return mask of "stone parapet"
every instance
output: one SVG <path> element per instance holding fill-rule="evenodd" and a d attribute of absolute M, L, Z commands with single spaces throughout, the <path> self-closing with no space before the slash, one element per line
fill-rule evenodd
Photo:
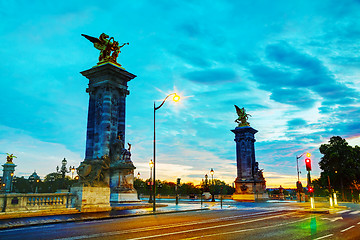
<path fill-rule="evenodd" d="M 18 193 L 11 193 L 9 194 L 0 194 L 0 206 L 2 206 L 2 212 L 13 212 L 32 211 L 41 210 L 62 209 L 71 208 L 71 198 L 74 196 L 70 193 L 38 193 L 32 194 L 26 193 L 28 194 Z"/>

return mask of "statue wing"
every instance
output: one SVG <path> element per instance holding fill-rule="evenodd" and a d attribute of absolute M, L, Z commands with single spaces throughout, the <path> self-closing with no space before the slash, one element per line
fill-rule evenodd
<path fill-rule="evenodd" d="M 236 109 L 237 114 L 238 116 L 242 116 L 243 114 L 242 115 L 242 110 L 236 105 L 234 105 Z"/>
<path fill-rule="evenodd" d="M 100 40 L 97 38 L 83 34 L 81 34 L 81 35 L 93 43 L 100 43 Z"/>

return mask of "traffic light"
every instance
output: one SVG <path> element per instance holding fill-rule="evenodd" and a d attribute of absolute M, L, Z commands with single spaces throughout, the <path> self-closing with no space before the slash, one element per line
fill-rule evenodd
<path fill-rule="evenodd" d="M 311 193 L 315 192 L 314 191 L 314 190 L 310 185 L 308 188 L 308 192 Z"/>
<path fill-rule="evenodd" d="M 312 170 L 311 167 L 311 159 L 310 158 L 306 158 L 305 161 L 306 169 L 307 171 L 311 171 Z"/>

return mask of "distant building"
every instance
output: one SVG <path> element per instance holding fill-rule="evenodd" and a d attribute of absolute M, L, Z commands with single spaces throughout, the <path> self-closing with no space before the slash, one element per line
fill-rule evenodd
<path fill-rule="evenodd" d="M 29 179 L 28 177 L 29 182 L 36 182 L 38 179 L 40 182 L 40 178 L 36 172 L 35 170 L 29 177 Z"/>

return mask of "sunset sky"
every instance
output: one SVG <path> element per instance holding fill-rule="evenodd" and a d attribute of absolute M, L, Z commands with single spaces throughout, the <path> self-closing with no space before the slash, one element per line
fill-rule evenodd
<path fill-rule="evenodd" d="M 0 1 L 0 52 L 1 56 L 0 75 L 0 164 L 6 163 L 6 152 L 15 154 L 16 176 L 28 176 L 35 170 L 42 177 L 55 170 L 65 157 L 69 165 L 77 167 L 84 160 L 88 106 L 87 79 L 79 73 L 96 65 L 99 52 L 81 34 L 97 37 L 103 32 L 113 37 L 120 43 L 131 43 L 122 48 L 118 61 L 128 71 L 138 76 L 129 82 L 130 94 L 127 98 L 126 121 L 126 141 L 132 144 L 132 160 L 142 178 L 149 178 L 149 161 L 152 157 L 153 125 L 153 103 L 159 104 L 169 93 L 178 92 L 182 97 L 179 103 L 168 101 L 157 112 L 157 176 L 162 180 L 175 181 L 179 177 L 185 182 L 199 183 L 212 167 L 215 172 L 214 177 L 231 184 L 236 176 L 236 164 L 234 134 L 230 130 L 238 126 L 234 121 L 237 117 L 234 104 L 244 108 L 253 116 L 249 118 L 250 125 L 257 130 L 255 147 L 257 160 L 269 187 L 294 187 L 297 180 L 296 156 L 311 151 L 313 162 L 313 177 L 319 176 L 320 170 L 317 164 L 320 160 L 319 146 L 335 135 L 343 137 L 353 146 L 360 144 L 360 1 L 265 1 L 250 0 L 240 1 L 171 1 L 167 0 L 147 1 L 15 1 Z M 306 182 L 304 158 L 299 161 L 302 182 Z"/>

